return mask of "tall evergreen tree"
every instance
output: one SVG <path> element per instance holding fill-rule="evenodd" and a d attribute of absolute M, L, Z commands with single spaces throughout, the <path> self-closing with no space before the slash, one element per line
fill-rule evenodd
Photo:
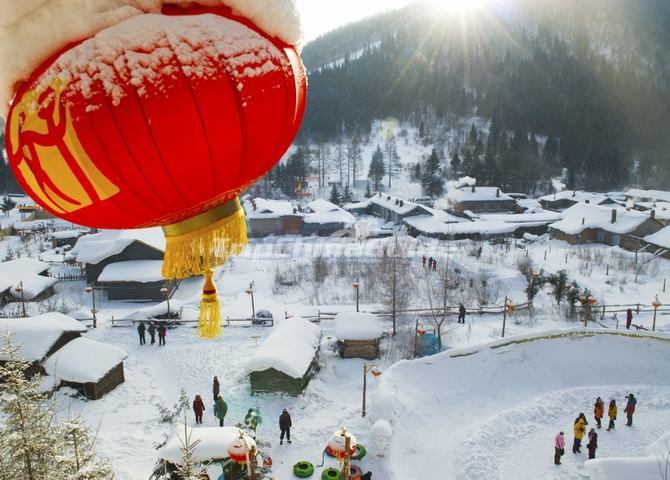
<path fill-rule="evenodd" d="M 423 194 L 435 197 L 442 195 L 444 187 L 444 179 L 440 173 L 440 160 L 434 147 L 429 157 L 423 170 L 422 185 Z"/>
<path fill-rule="evenodd" d="M 343 205 L 344 204 L 345 204 L 353 202 L 353 194 L 351 188 L 347 185 L 346 185 L 343 191 L 341 200 Z"/>
<path fill-rule="evenodd" d="M 332 203 L 339 206 L 342 204 L 342 200 L 340 192 L 340 190 L 337 183 L 333 184 L 333 185 L 331 189 L 329 200 Z"/>
<path fill-rule="evenodd" d="M 380 191 L 382 182 L 384 177 L 386 173 L 384 161 L 384 155 L 379 145 L 373 154 L 369 169 L 368 177 L 373 183 L 373 188 L 375 192 Z"/>

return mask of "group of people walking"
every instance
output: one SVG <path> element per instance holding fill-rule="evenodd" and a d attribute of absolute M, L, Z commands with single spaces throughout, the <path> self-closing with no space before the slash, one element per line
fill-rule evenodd
<path fill-rule="evenodd" d="M 167 330 L 164 324 L 160 324 L 157 329 L 152 321 L 147 329 L 144 322 L 140 322 L 137 328 L 138 333 L 141 346 L 146 344 L 146 334 L 148 331 L 151 341 L 151 345 L 154 345 L 156 340 L 156 333 L 158 333 L 159 346 L 164 346 L 167 333 Z"/>
<path fill-rule="evenodd" d="M 582 440 L 586 434 L 588 441 L 586 447 L 588 451 L 588 459 L 595 459 L 598 446 L 598 435 L 595 428 L 591 428 L 587 435 L 586 431 L 588 423 L 584 413 L 580 413 L 573 423 L 573 437 L 574 437 L 572 449 L 573 454 L 581 453 Z M 562 431 L 555 436 L 555 452 L 554 463 L 561 466 L 561 458 L 565 452 L 565 433 Z M 637 400 L 631 392 L 626 398 L 627 403 L 624 411 L 627 417 L 627 426 L 633 426 L 633 416 L 635 412 Z M 594 418 L 598 429 L 602 428 L 602 418 L 604 417 L 605 405 L 604 401 L 599 396 L 594 403 Z M 615 399 L 611 399 L 609 403 L 608 412 L 609 423 L 606 431 L 614 430 L 618 411 L 617 405 Z"/>
<path fill-rule="evenodd" d="M 422 263 L 424 270 L 426 267 L 430 271 L 436 271 L 437 265 L 437 261 L 432 256 L 427 259 L 425 255 L 423 256 L 422 257 Z"/>

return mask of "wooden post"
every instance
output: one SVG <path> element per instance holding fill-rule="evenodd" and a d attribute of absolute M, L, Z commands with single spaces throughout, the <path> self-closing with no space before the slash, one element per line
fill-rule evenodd
<path fill-rule="evenodd" d="M 249 476 L 249 480 L 256 480 L 256 450 L 255 446 L 252 446 L 249 453 L 249 463 L 250 467 Z"/>
<path fill-rule="evenodd" d="M 640 303 L 638 302 L 637 304 L 636 313 L 639 314 L 640 312 Z"/>
<path fill-rule="evenodd" d="M 544 261 L 548 260 L 547 259 L 547 250 L 545 250 L 544 253 Z"/>
<path fill-rule="evenodd" d="M 364 363 L 363 370 L 363 386 L 362 407 L 362 417 L 366 417 L 366 398 L 367 376 L 367 363 Z"/>
<path fill-rule="evenodd" d="M 654 306 L 653 320 L 652 331 L 655 331 L 656 323 L 657 308 L 658 307 Z"/>
<path fill-rule="evenodd" d="M 413 353 L 412 358 L 416 358 L 416 341 L 418 330 L 418 326 L 419 320 L 417 319 L 415 323 L 415 329 L 413 343 Z"/>
<path fill-rule="evenodd" d="M 666 279 L 664 279 L 663 282 L 663 292 L 666 292 Z"/>
<path fill-rule="evenodd" d="M 609 276 L 609 264 L 607 264 L 606 269 L 606 275 Z"/>
<path fill-rule="evenodd" d="M 508 297 L 505 297 L 503 311 L 503 319 L 502 334 L 502 338 L 506 337 L 505 336 L 506 324 L 507 311 Z"/>
<path fill-rule="evenodd" d="M 568 253 L 566 250 L 565 260 L 565 264 L 569 263 L 568 262 Z"/>
<path fill-rule="evenodd" d="M 343 472 L 343 480 L 350 480 L 350 457 L 351 441 L 350 436 L 345 430 L 345 449 L 343 469 L 342 474 Z"/>

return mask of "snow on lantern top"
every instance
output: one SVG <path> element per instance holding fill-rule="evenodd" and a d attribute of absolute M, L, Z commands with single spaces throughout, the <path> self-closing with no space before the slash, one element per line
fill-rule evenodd
<path fill-rule="evenodd" d="M 294 0 L 78 0 L 0 0 L 0 57 L 4 63 L 0 75 L 0 116 L 5 116 L 11 100 L 19 86 L 45 61 L 68 45 L 93 36 L 97 33 L 132 17 L 148 13 L 160 13 L 164 7 L 178 7 L 198 4 L 207 7 L 227 6 L 233 14 L 247 19 L 270 37 L 274 37 L 289 45 L 298 46 L 302 36 L 300 19 Z"/>

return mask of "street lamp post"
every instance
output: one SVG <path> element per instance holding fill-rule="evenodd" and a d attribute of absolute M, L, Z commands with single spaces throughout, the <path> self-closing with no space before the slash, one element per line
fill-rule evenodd
<path fill-rule="evenodd" d="M 356 296 L 356 312 L 359 312 L 359 289 L 360 285 L 358 277 L 355 282 L 352 285 L 355 290 Z"/>
<path fill-rule="evenodd" d="M 22 313 L 23 317 L 27 316 L 26 312 L 25 301 L 24 290 L 22 280 L 17 287 L 16 286 L 15 291 L 21 294 Z"/>
<path fill-rule="evenodd" d="M 362 417 L 366 417 L 366 401 L 367 379 L 367 375 L 370 371 L 376 377 L 380 375 L 381 371 L 378 365 L 369 365 L 366 363 L 364 363 L 363 374 L 363 385 L 362 408 Z"/>
<path fill-rule="evenodd" d="M 92 311 L 91 309 L 93 320 L 93 328 L 97 328 L 97 313 L 95 301 L 95 289 L 91 286 L 90 285 L 85 288 L 85 292 L 90 293 L 92 298 Z"/>
<path fill-rule="evenodd" d="M 162 287 L 160 291 L 162 295 L 166 298 L 167 306 L 167 318 L 170 319 L 171 317 L 170 304 L 169 299 L 170 301 L 169 294 L 169 290 L 166 285 Z"/>
<path fill-rule="evenodd" d="M 249 284 L 249 288 L 245 292 L 250 295 L 251 299 L 252 313 L 252 319 L 255 318 L 255 311 L 254 290 L 254 283 L 253 281 Z"/>

